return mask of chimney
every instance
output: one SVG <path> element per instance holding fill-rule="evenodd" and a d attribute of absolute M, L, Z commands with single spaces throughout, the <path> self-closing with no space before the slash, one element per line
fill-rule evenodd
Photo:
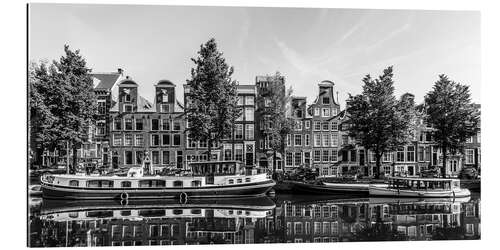
<path fill-rule="evenodd" d="M 120 75 L 123 75 L 123 69 L 122 68 L 118 68 L 117 71 Z"/>

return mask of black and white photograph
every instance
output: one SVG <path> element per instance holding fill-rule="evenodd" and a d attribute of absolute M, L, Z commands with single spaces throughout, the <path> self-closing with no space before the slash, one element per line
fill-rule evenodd
<path fill-rule="evenodd" d="M 52 3 L 27 3 L 26 150 L 26 165 L 27 192 L 26 247 L 100 247 L 176 245 L 260 244 L 291 243 L 308 247 L 344 247 L 349 242 L 405 241 L 409 245 L 417 241 L 481 241 L 481 215 L 482 138 L 482 109 L 481 11 L 436 8 L 414 9 L 357 8 L 273 6 L 212 6 L 208 5 Z"/>

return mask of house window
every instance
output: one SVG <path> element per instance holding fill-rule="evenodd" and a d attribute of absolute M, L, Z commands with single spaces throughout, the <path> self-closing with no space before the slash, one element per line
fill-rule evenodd
<path fill-rule="evenodd" d="M 124 152 L 125 156 L 125 164 L 128 165 L 133 164 L 133 152 L 131 151 L 126 151 Z"/>
<path fill-rule="evenodd" d="M 161 104 L 160 107 L 160 112 L 165 113 L 169 113 L 170 111 L 170 105 L 168 104 Z"/>
<path fill-rule="evenodd" d="M 154 135 L 151 135 L 151 146 L 159 146 L 160 144 L 160 136 L 156 134 L 152 134 Z"/>
<path fill-rule="evenodd" d="M 316 131 L 320 131 L 321 129 L 321 123 L 318 121 L 314 121 L 314 130 Z"/>
<path fill-rule="evenodd" d="M 302 153 L 300 152 L 295 152 L 294 159 L 295 165 L 297 166 L 301 165 L 302 161 Z"/>
<path fill-rule="evenodd" d="M 271 103 L 271 100 L 268 98 L 264 98 L 264 106 L 266 107 L 270 107 Z"/>
<path fill-rule="evenodd" d="M 323 122 L 322 125 L 322 130 L 324 131 L 328 131 L 329 129 L 329 123 L 327 122 Z"/>
<path fill-rule="evenodd" d="M 308 120 L 304 122 L 305 124 L 305 129 L 310 129 L 310 121 Z"/>
<path fill-rule="evenodd" d="M 407 146 L 407 161 L 410 162 L 414 162 L 415 160 L 415 147 L 413 146 Z"/>
<path fill-rule="evenodd" d="M 136 163 L 136 164 L 140 164 L 138 165 L 142 164 L 142 162 L 144 155 L 143 151 L 136 151 L 135 157 Z"/>
<path fill-rule="evenodd" d="M 159 151 L 152 151 L 152 163 L 155 164 L 160 164 L 160 158 Z"/>
<path fill-rule="evenodd" d="M 254 125 L 252 124 L 246 124 L 245 127 L 245 140 L 253 140 L 254 138 Z"/>
<path fill-rule="evenodd" d="M 286 152 L 286 161 L 285 161 L 287 166 L 292 166 L 293 162 L 292 164 L 293 157 L 292 156 L 292 152 Z"/>
<path fill-rule="evenodd" d="M 143 119 L 141 118 L 136 118 L 135 121 L 135 130 L 139 131 L 143 130 Z"/>
<path fill-rule="evenodd" d="M 121 146 L 122 142 L 122 136 L 117 134 L 113 135 L 113 145 L 116 146 Z"/>
<path fill-rule="evenodd" d="M 322 111 L 322 116 L 325 117 L 329 117 L 330 115 L 330 109 L 328 108 L 323 108 Z"/>
<path fill-rule="evenodd" d="M 317 133 L 315 134 L 314 135 L 314 146 L 317 147 L 321 146 L 321 134 Z"/>
<path fill-rule="evenodd" d="M 322 135 L 323 141 L 323 147 L 327 147 L 330 146 L 330 136 L 327 135 L 329 134 L 324 134 Z"/>
<path fill-rule="evenodd" d="M 338 160 L 338 151 L 336 150 L 332 150 L 331 152 L 331 156 L 330 161 L 333 162 L 337 162 Z"/>
<path fill-rule="evenodd" d="M 466 164 L 473 164 L 475 163 L 474 154 L 474 150 L 472 149 L 465 149 L 465 160 Z"/>
<path fill-rule="evenodd" d="M 174 134 L 173 137 L 174 137 L 173 140 L 173 144 L 174 146 L 178 146 L 180 145 L 181 137 L 180 139 L 180 134 Z"/>
<path fill-rule="evenodd" d="M 156 131 L 159 130 L 159 120 L 157 119 L 151 119 L 151 129 L 152 131 Z"/>
<path fill-rule="evenodd" d="M 170 163 L 170 152 L 168 151 L 162 151 L 162 164 L 164 164 L 165 165 Z"/>
<path fill-rule="evenodd" d="M 311 135 L 307 134 L 305 136 L 305 146 L 310 146 L 310 136 Z"/>
<path fill-rule="evenodd" d="M 131 118 L 127 118 L 126 120 L 125 118 L 125 130 L 133 130 L 133 120 Z"/>
<path fill-rule="evenodd" d="M 171 127 L 171 123 L 170 120 L 166 119 L 162 119 L 162 130 L 165 131 L 169 131 Z"/>
<path fill-rule="evenodd" d="M 314 111 L 314 116 L 320 116 L 320 109 L 319 108 L 315 108 Z"/>
<path fill-rule="evenodd" d="M 236 124 L 235 127 L 235 139 L 238 140 L 242 140 L 243 138 L 243 124 Z"/>
<path fill-rule="evenodd" d="M 132 134 L 126 134 L 125 137 L 124 145 L 127 146 L 132 146 L 133 144 L 133 138 Z"/>
<path fill-rule="evenodd" d="M 302 130 L 302 121 L 298 120 L 297 122 L 296 120 L 295 126 L 295 130 Z"/>
<path fill-rule="evenodd" d="M 287 146 L 291 146 L 291 135 L 287 135 L 286 140 L 286 142 Z"/>
<path fill-rule="evenodd" d="M 133 105 L 129 104 L 125 104 L 124 107 L 124 112 L 132 112 L 133 110 Z"/>
<path fill-rule="evenodd" d="M 245 99 L 245 105 L 254 105 L 254 97 L 252 96 L 246 96 Z"/>
<path fill-rule="evenodd" d="M 114 130 L 120 130 L 122 129 L 121 122 L 122 122 L 120 118 L 114 118 Z"/>
<path fill-rule="evenodd" d="M 243 161 L 243 145 L 241 144 L 236 144 L 235 147 L 235 160 L 239 161 Z"/>
<path fill-rule="evenodd" d="M 321 160 L 321 151 L 319 150 L 315 150 L 314 153 L 314 161 L 316 162 L 320 162 Z"/>
<path fill-rule="evenodd" d="M 404 162 L 404 149 L 405 148 L 401 147 L 397 149 L 396 156 L 396 161 L 399 162 Z"/>
<path fill-rule="evenodd" d="M 333 131 L 337 131 L 338 129 L 338 122 L 336 121 L 332 121 L 331 124 L 331 130 Z"/>
<path fill-rule="evenodd" d="M 174 121 L 173 126 L 173 130 L 176 131 L 180 131 L 181 129 L 181 123 L 178 121 Z"/>
<path fill-rule="evenodd" d="M 105 123 L 103 122 L 98 122 L 97 125 L 97 129 L 96 134 L 99 135 L 104 135 L 105 133 Z"/>
<path fill-rule="evenodd" d="M 162 134 L 162 144 L 163 146 L 167 146 L 171 144 L 171 139 L 170 134 Z"/>
<path fill-rule="evenodd" d="M 323 150 L 322 161 L 324 162 L 328 162 L 330 161 L 329 154 L 329 150 Z"/>
<path fill-rule="evenodd" d="M 144 139 L 142 134 L 136 134 L 135 137 L 135 146 L 143 146 L 144 142 Z"/>
<path fill-rule="evenodd" d="M 294 146 L 301 146 L 302 144 L 302 135 L 298 134 L 295 134 L 294 137 Z"/>
<path fill-rule="evenodd" d="M 247 108 L 249 107 L 245 108 L 245 120 L 248 121 L 254 121 L 254 108 Z"/>
<path fill-rule="evenodd" d="M 106 113 L 106 102 L 103 100 L 99 100 L 98 102 L 97 100 L 98 108 L 98 114 L 102 115 Z"/>
<path fill-rule="evenodd" d="M 238 96 L 237 99 L 237 105 L 241 105 L 239 106 L 243 105 L 244 101 L 243 99 L 245 98 L 242 96 Z"/>
<path fill-rule="evenodd" d="M 337 147 L 338 145 L 338 133 L 332 133 L 331 136 L 331 146 L 333 147 Z"/>

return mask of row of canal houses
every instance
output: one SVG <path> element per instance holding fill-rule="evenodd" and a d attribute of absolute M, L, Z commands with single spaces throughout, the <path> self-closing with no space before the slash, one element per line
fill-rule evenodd
<path fill-rule="evenodd" d="M 95 127 L 91 129 L 88 143 L 83 146 L 79 153 L 80 158 L 94 159 L 111 168 L 139 166 L 144 163 L 152 165 L 153 169 L 172 168 L 186 168 L 188 162 L 209 160 L 206 153 L 207 142 L 192 141 L 185 131 L 188 125 L 184 115 L 184 106 L 189 99 L 190 89 L 184 84 L 184 104 L 176 100 L 176 85 L 167 80 L 160 80 L 154 86 L 155 91 L 154 102 L 150 101 L 140 95 L 137 82 L 125 75 L 121 68 L 117 72 L 99 73 L 92 74 L 98 101 L 98 110 L 99 118 Z M 349 115 L 341 108 L 334 82 L 324 80 L 318 84 L 318 94 L 313 103 L 308 104 L 306 97 L 293 96 L 291 100 L 290 113 L 296 123 L 292 132 L 286 137 L 285 155 L 277 154 L 277 171 L 292 172 L 302 167 L 315 169 L 322 176 L 337 176 L 356 171 L 368 176 L 373 174 L 374 158 L 371 152 L 358 145 L 347 133 Z M 235 121 L 234 132 L 230 137 L 223 139 L 219 145 L 213 145 L 212 159 L 223 160 L 238 160 L 247 165 L 254 164 L 272 169 L 273 154 L 269 146 L 269 139 L 267 135 L 268 121 L 264 111 L 270 102 L 266 89 L 272 84 L 279 84 L 285 93 L 285 77 L 257 76 L 253 85 L 238 85 L 237 90 L 239 98 L 238 105 L 242 110 L 242 116 Z M 396 173 L 412 176 L 418 175 L 421 170 L 442 164 L 440 150 L 435 146 L 429 133 L 431 129 L 424 123 L 421 111 L 416 120 L 417 127 L 413 140 L 396 151 L 384 155 L 382 160 L 383 170 L 386 174 Z M 455 177 L 464 166 L 480 168 L 480 134 L 467 140 L 464 153 L 449 158 L 447 174 Z M 409 94 L 406 98 L 414 98 Z"/>

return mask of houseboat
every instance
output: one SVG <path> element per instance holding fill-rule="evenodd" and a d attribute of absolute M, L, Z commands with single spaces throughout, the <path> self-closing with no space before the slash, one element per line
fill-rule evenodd
<path fill-rule="evenodd" d="M 239 161 L 212 161 L 208 162 L 197 162 L 188 164 L 190 171 L 179 174 L 144 174 L 152 172 L 143 167 L 131 167 L 125 176 L 113 175 L 88 175 L 84 174 L 68 175 L 43 175 L 41 179 L 42 194 L 43 198 L 54 199 L 70 199 L 74 200 L 87 199 L 118 199 L 122 200 L 137 199 L 167 199 L 178 198 L 182 200 L 201 198 L 247 197 L 264 195 L 276 184 L 269 177 L 264 169 L 260 169 L 253 166 L 243 166 Z"/>
<path fill-rule="evenodd" d="M 329 183 L 320 181 L 312 182 L 299 182 L 293 181 L 295 182 L 291 182 L 293 191 L 297 193 L 305 193 L 319 195 L 340 195 L 344 194 L 355 195 L 368 195 L 369 184 L 357 183 Z"/>
<path fill-rule="evenodd" d="M 431 198 L 448 197 L 452 198 L 467 197 L 471 194 L 469 190 L 460 187 L 460 180 L 458 179 L 425 178 L 394 177 L 388 178 L 388 184 L 382 186 L 378 185 L 369 185 L 369 192 L 370 196 L 380 196 L 403 197 L 414 197 Z"/>

